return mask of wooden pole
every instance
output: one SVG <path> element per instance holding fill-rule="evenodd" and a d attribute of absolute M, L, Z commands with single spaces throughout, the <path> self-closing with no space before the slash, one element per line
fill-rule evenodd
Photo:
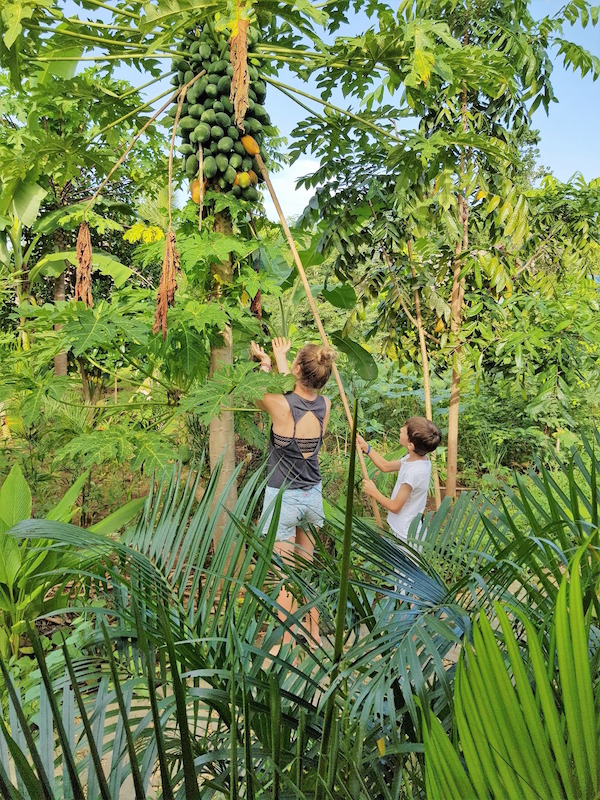
<path fill-rule="evenodd" d="M 276 209 L 306 293 L 307 298 L 319 332 L 324 345 L 329 346 L 329 342 L 317 308 L 300 258 L 286 220 L 273 187 L 267 169 L 261 156 L 258 152 L 255 157 L 267 186 Z M 353 421 L 352 415 L 338 369 L 334 361 L 332 369 L 342 403 L 351 432 L 352 431 Z M 368 479 L 368 475 L 364 455 L 361 450 L 357 449 L 362 474 L 364 479 Z M 381 527 L 382 523 L 378 507 L 374 498 L 370 498 L 374 517 L 377 525 Z"/>

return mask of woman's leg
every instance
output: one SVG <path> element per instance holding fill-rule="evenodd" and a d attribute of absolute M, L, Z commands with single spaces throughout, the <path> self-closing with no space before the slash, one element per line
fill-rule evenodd
<path fill-rule="evenodd" d="M 308 561 L 312 561 L 314 550 L 314 543 L 311 534 L 301 528 L 296 527 L 296 544 L 302 557 Z M 321 639 L 319 629 L 319 616 L 317 607 L 313 606 L 310 611 L 308 616 L 307 623 L 309 634 L 317 645 L 321 645 Z"/>
<path fill-rule="evenodd" d="M 287 619 L 287 615 L 296 611 L 296 602 L 292 593 L 287 590 L 283 585 L 276 601 L 282 610 L 278 612 L 279 618 L 283 621 Z M 292 565 L 294 564 L 294 553 L 296 546 L 295 541 L 285 541 L 277 542 L 274 543 L 274 552 L 279 555 L 283 562 Z M 293 638 L 287 629 L 284 633 L 282 642 L 285 644 L 291 642 Z"/>

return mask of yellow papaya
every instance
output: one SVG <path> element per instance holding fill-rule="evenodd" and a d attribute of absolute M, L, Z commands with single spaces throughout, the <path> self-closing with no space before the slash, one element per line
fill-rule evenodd
<path fill-rule="evenodd" d="M 245 135 L 241 138 L 241 142 L 245 149 L 248 154 L 254 156 L 259 153 L 259 147 L 256 141 L 251 135 Z"/>
<path fill-rule="evenodd" d="M 199 179 L 196 178 L 191 182 L 190 187 L 192 198 L 195 203 L 200 203 L 201 195 L 201 187 Z"/>
<path fill-rule="evenodd" d="M 252 170 L 248 170 L 248 175 L 250 179 L 251 184 L 255 187 L 258 183 L 258 177 L 256 173 Z"/>
<path fill-rule="evenodd" d="M 251 180 L 248 172 L 238 172 L 234 181 L 234 186 L 239 186 L 243 189 L 250 187 Z"/>

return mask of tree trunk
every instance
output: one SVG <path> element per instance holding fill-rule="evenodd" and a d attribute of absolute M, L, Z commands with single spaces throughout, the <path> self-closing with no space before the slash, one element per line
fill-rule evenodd
<path fill-rule="evenodd" d="M 453 357 L 451 387 L 448 420 L 448 435 L 446 496 L 454 498 L 456 493 L 460 390 L 462 347 L 459 340 L 462 322 L 462 310 L 464 295 L 464 286 L 460 276 L 462 268 L 462 263 L 458 256 L 468 248 L 468 208 L 466 195 L 460 194 L 458 200 L 458 217 L 464 234 L 456 246 L 456 258 L 454 266 L 453 283 L 451 299 L 451 331 L 457 341 Z"/>
<path fill-rule="evenodd" d="M 415 312 L 417 323 L 423 374 L 425 410 L 427 419 L 433 421 L 431 397 L 430 376 L 427 347 L 425 339 L 425 332 L 422 319 L 419 290 L 415 287 L 414 296 Z M 440 508 L 441 500 L 441 492 L 439 478 L 435 453 L 431 453 L 430 458 L 432 466 L 432 473 L 434 488 L 434 496 L 436 509 Z M 408 251 L 413 279 L 416 277 L 416 271 L 412 261 L 412 245 L 410 241 L 408 243 Z"/>
<path fill-rule="evenodd" d="M 54 368 L 55 376 L 66 376 L 68 371 L 68 366 L 67 353 L 63 351 L 54 356 Z M 65 289 L 65 271 L 55 278 L 54 289 L 54 302 L 64 301 L 66 296 Z M 61 325 L 56 325 L 55 329 L 59 329 Z"/>
<path fill-rule="evenodd" d="M 209 455 L 211 472 L 222 459 L 220 476 L 216 489 L 216 502 L 222 502 L 225 509 L 232 509 L 237 499 L 237 487 L 233 485 L 227 497 L 223 499 L 222 495 L 235 470 L 235 449 L 234 412 L 222 410 L 220 415 L 211 421 L 209 427 Z M 232 329 L 228 328 L 223 333 L 223 346 L 212 348 L 210 362 L 210 372 L 211 376 L 224 365 L 231 365 L 233 361 Z M 231 258 L 213 266 L 213 275 L 216 279 L 215 284 L 231 283 L 233 275 Z M 232 234 L 231 219 L 224 213 L 218 213 L 215 218 L 215 231 L 228 235 Z M 227 517 L 224 510 L 215 529 L 213 543 L 216 548 L 223 532 Z"/>

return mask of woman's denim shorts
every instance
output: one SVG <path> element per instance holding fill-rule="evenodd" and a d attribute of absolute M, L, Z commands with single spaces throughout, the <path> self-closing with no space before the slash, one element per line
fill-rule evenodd
<path fill-rule="evenodd" d="M 324 521 L 324 514 L 322 494 L 322 484 L 319 483 L 308 489 L 283 489 L 281 508 L 275 540 L 276 542 L 293 541 L 296 535 L 296 527 L 306 528 L 310 525 L 321 527 Z M 281 489 L 267 486 L 265 492 L 263 511 L 260 523 L 261 532 L 265 534 L 269 527 L 273 514 L 276 498 Z"/>

